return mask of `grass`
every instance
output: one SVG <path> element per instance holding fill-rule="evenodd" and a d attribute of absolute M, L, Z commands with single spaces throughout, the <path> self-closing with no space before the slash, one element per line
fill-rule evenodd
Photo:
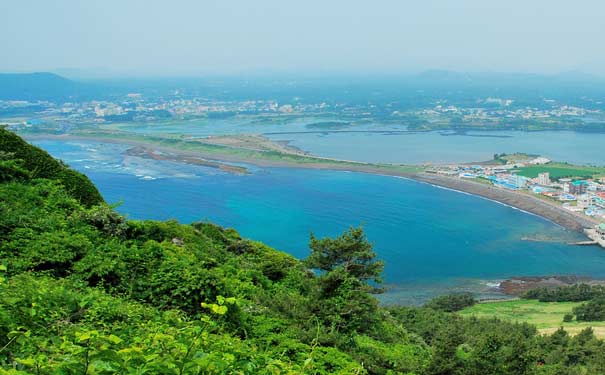
<path fill-rule="evenodd" d="M 495 317 L 504 320 L 516 322 L 525 322 L 536 326 L 541 333 L 551 333 L 562 327 L 570 334 L 576 334 L 586 327 L 592 327 L 596 336 L 601 338 L 605 338 L 605 322 L 563 322 L 564 314 L 571 313 L 573 308 L 582 303 L 576 302 L 540 302 L 536 300 L 528 300 L 522 299 L 520 300 L 480 303 L 465 309 L 460 312 L 461 315 L 468 317 L 472 316 L 484 318 L 491 318 Z"/>
<path fill-rule="evenodd" d="M 523 167 L 518 170 L 518 174 L 526 177 L 533 178 L 537 177 L 539 173 L 549 172 L 551 179 L 568 178 L 593 178 L 603 176 L 605 176 L 605 167 L 580 166 L 562 163 L 547 163 L 549 164 Z"/>

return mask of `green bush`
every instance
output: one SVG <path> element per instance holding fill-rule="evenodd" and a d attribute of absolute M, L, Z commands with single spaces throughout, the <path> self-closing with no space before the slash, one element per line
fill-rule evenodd
<path fill-rule="evenodd" d="M 565 314 L 563 318 L 563 322 L 572 322 L 574 317 L 574 315 L 569 313 L 567 314 Z"/>
<path fill-rule="evenodd" d="M 473 306 L 476 302 L 472 294 L 467 293 L 463 293 L 459 294 L 452 294 L 443 296 L 435 297 L 424 306 L 432 309 L 447 312 L 452 312 L 459 311 L 467 307 Z"/>
<path fill-rule="evenodd" d="M 523 298 L 530 299 L 536 299 L 542 302 L 574 302 L 587 301 L 599 297 L 605 297 L 605 287 L 601 285 L 590 285 L 582 283 L 562 287 L 552 288 L 538 288 L 527 291 L 523 296 Z"/>
<path fill-rule="evenodd" d="M 577 321 L 605 321 L 605 298 L 596 298 L 596 299 L 589 301 L 578 306 L 573 309 Z"/>

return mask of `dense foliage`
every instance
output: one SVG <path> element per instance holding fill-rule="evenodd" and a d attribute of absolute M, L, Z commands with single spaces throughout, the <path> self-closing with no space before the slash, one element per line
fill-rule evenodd
<path fill-rule="evenodd" d="M 605 298 L 599 297 L 582 304 L 578 306 L 573 309 L 577 321 L 605 321 Z"/>
<path fill-rule="evenodd" d="M 90 206 L 102 203 L 103 199 L 97 189 L 86 176 L 67 167 L 63 163 L 52 158 L 48 153 L 41 149 L 36 147 L 32 147 L 22 139 L 13 133 L 0 126 L 0 160 L 4 160 L 0 165 L 0 182 L 9 180 L 8 173 L 18 173 L 12 178 L 20 178 L 18 169 L 28 171 L 31 178 L 40 178 L 51 179 L 59 181 L 71 195 L 86 206 Z M 7 160 L 17 163 L 17 165 L 10 165 Z"/>
<path fill-rule="evenodd" d="M 599 285 L 590 285 L 582 283 L 554 288 L 538 288 L 527 291 L 523 296 L 523 298 L 530 299 L 536 299 L 542 302 L 572 302 L 587 301 L 599 297 L 605 297 L 605 286 Z"/>
<path fill-rule="evenodd" d="M 410 335 L 417 335 L 432 347 L 432 357 L 426 374 L 458 374 L 462 375 L 505 374 L 575 375 L 586 374 L 605 374 L 605 343 L 595 337 L 593 332 L 589 327 L 572 338 L 562 328 L 549 336 L 536 335 L 536 328 L 530 325 L 510 323 L 494 319 L 463 318 L 457 315 L 434 310 L 402 307 L 389 309 L 392 316 L 405 326 Z"/>
<path fill-rule="evenodd" d="M 424 307 L 430 308 L 436 310 L 448 312 L 454 312 L 459 311 L 467 307 L 473 306 L 477 302 L 473 296 L 469 293 L 462 293 L 458 294 L 453 294 L 441 296 L 435 298 L 428 302 Z"/>
<path fill-rule="evenodd" d="M 67 186 L 62 173 L 40 177 L 45 172 L 2 149 L 0 192 L 0 374 L 436 374 L 600 374 L 605 368 L 605 345 L 588 330 L 571 339 L 563 330 L 543 338 L 533 326 L 490 320 L 467 319 L 440 310 L 454 310 L 470 301 L 467 296 L 448 297 L 436 305 L 446 308 L 381 308 L 373 294 L 380 291 L 380 276 L 383 267 L 361 229 L 351 229 L 335 239 L 311 237 L 309 258 L 304 262 L 259 243 L 241 238 L 237 232 L 208 223 L 179 224 L 175 221 L 128 221 L 93 195 L 90 200 Z M 21 155 L 36 155 L 38 149 L 25 145 Z"/>

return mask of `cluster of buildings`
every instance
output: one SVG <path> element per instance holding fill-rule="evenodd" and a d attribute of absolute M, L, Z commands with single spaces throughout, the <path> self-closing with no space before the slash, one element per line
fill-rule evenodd
<path fill-rule="evenodd" d="M 324 113 L 328 111 L 347 111 L 359 114 L 362 110 L 358 108 L 349 108 L 324 102 L 314 103 L 305 103 L 295 100 L 289 103 L 279 103 L 274 100 L 219 100 L 201 97 L 185 98 L 180 97 L 152 98 L 146 97 L 138 93 L 132 93 L 123 97 L 112 100 L 96 100 L 76 102 L 55 103 L 46 101 L 42 102 L 14 101 L 0 101 L 0 117 L 4 109 L 8 114 L 16 110 L 31 117 L 59 120 L 86 121 L 98 122 L 111 121 L 148 121 L 160 118 L 172 117 L 181 119 L 202 116 L 219 116 L 235 114 L 285 114 Z"/>
<path fill-rule="evenodd" d="M 294 97 L 281 100 L 263 99 L 255 100 L 239 99 L 227 100 L 224 95 L 208 97 L 182 93 L 179 89 L 166 94 L 151 94 L 131 93 L 105 97 L 104 99 L 67 102 L 0 100 L 0 117 L 7 115 L 17 117 L 27 116 L 33 118 L 52 120 L 95 122 L 149 121 L 167 118 L 187 119 L 197 117 L 228 116 L 236 114 L 265 115 L 326 115 L 337 115 L 349 119 L 370 119 L 401 122 L 405 124 L 424 123 L 441 123 L 445 124 L 461 122 L 468 124 L 497 125 L 503 122 L 509 122 L 555 118 L 559 120 L 568 119 L 575 122 L 582 117 L 589 117 L 603 120 L 604 113 L 602 109 L 589 109 L 545 101 L 543 108 L 529 107 L 520 107 L 513 99 L 490 97 L 473 102 L 456 105 L 443 99 L 421 104 L 416 108 L 410 108 L 406 105 L 397 101 L 371 101 L 365 102 L 328 99 L 319 99 L 315 102 Z"/>
<path fill-rule="evenodd" d="M 527 107 L 513 107 L 514 100 L 510 99 L 496 98 L 489 97 L 483 100 L 478 101 L 476 107 L 463 107 L 439 102 L 432 108 L 426 108 L 415 111 L 416 115 L 427 118 L 442 119 L 450 118 L 453 116 L 467 122 L 480 121 L 490 121 L 499 122 L 504 119 L 511 120 L 545 119 L 554 118 L 572 118 L 598 115 L 602 113 L 599 109 L 589 109 L 580 107 L 547 102 L 545 108 Z"/>
<path fill-rule="evenodd" d="M 501 188 L 516 191 L 525 191 L 544 196 L 559 201 L 564 209 L 574 212 L 582 213 L 586 215 L 605 222 L 605 178 L 599 179 L 574 179 L 566 178 L 552 179 L 548 172 L 539 173 L 536 177 L 532 178 L 518 174 L 519 169 L 528 164 L 536 165 L 550 163 L 549 159 L 538 157 L 523 163 L 513 163 L 502 165 L 453 165 L 430 169 L 429 172 L 441 174 L 467 179 L 477 179 Z"/>

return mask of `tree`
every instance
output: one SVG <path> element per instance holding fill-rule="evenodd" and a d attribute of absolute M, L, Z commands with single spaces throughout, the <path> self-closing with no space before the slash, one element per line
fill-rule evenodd
<path fill-rule="evenodd" d="M 373 250 L 373 245 L 367 240 L 362 227 L 357 228 L 351 228 L 340 236 L 335 238 L 326 238 L 318 239 L 311 233 L 310 244 L 311 254 L 305 261 L 307 266 L 329 273 L 338 269 L 350 276 L 365 284 L 372 281 L 378 284 L 382 283 L 381 274 L 384 268 L 384 262 L 376 260 L 376 254 Z"/>
<path fill-rule="evenodd" d="M 472 306 L 477 302 L 471 293 L 461 293 L 459 294 L 453 294 L 436 297 L 430 301 L 424 306 L 432 309 L 447 312 L 452 312 L 459 311 L 467 307 Z"/>
<path fill-rule="evenodd" d="M 346 333 L 367 331 L 378 318 L 378 301 L 370 294 L 382 291 L 371 283 L 377 284 L 381 283 L 381 273 L 384 267 L 383 262 L 375 260 L 376 255 L 366 238 L 362 228 L 351 228 L 338 237 L 318 239 L 311 235 L 310 245 L 311 253 L 305 262 L 307 266 L 323 272 L 316 280 L 318 286 L 311 311 L 327 326 L 334 332 Z"/>

